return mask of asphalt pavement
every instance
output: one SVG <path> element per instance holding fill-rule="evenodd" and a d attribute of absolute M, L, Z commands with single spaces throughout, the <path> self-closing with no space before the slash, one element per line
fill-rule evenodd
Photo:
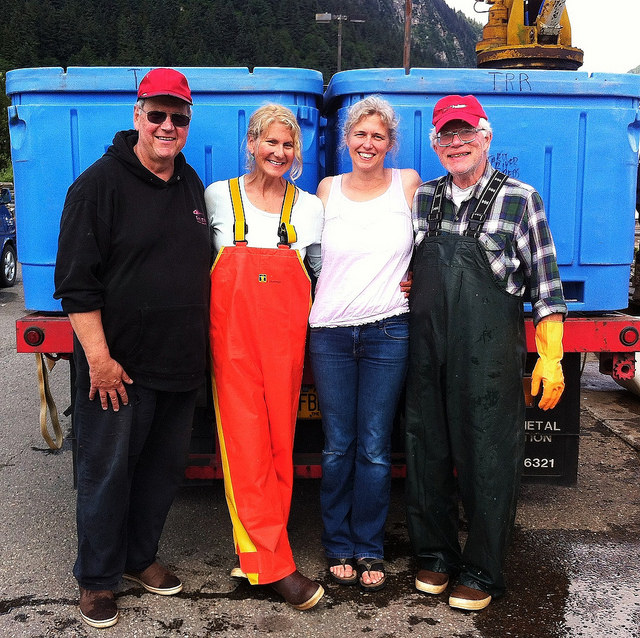
<path fill-rule="evenodd" d="M 404 518 L 402 479 L 394 479 L 385 546 L 389 585 L 379 593 L 363 593 L 355 587 L 340 587 L 329 582 L 320 544 L 319 483 L 313 479 L 296 479 L 290 524 L 291 542 L 300 571 L 323 582 L 327 593 L 317 608 L 303 613 L 290 608 L 266 587 L 255 587 L 228 577 L 233 561 L 230 523 L 221 482 L 203 486 L 184 485 L 169 516 L 160 548 L 160 559 L 183 578 L 185 590 L 175 597 L 154 596 L 125 581 L 116 592 L 121 619 L 114 628 L 94 630 L 81 621 L 77 607 L 78 590 L 71 571 L 75 553 L 74 498 L 71 448 L 67 439 L 61 451 L 50 452 L 40 435 L 38 421 L 39 405 L 34 356 L 15 353 L 15 319 L 24 313 L 21 284 L 11 289 L 0 289 L 0 356 L 3 393 L 0 399 L 0 421 L 3 429 L 0 453 L 0 492 L 2 499 L 0 533 L 0 636 L 15 637 L 91 636 L 163 638 L 243 637 L 247 636 L 304 637 L 537 638 L 640 638 L 640 453 L 640 399 L 600 374 L 592 356 L 585 362 L 581 382 L 578 480 L 574 486 L 523 484 L 516 528 L 507 562 L 508 594 L 477 614 L 449 609 L 446 596 L 428 596 L 413 589 L 414 572 Z M 52 389 L 61 413 L 69 404 L 68 364 L 60 361 L 51 373 Z M 63 429 L 70 429 L 69 417 L 62 417 Z"/>

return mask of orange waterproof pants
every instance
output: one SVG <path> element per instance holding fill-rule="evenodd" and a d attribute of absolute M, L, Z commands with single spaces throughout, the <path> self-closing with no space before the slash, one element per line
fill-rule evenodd
<path fill-rule="evenodd" d="M 305 341 L 311 300 L 310 281 L 298 252 L 287 247 L 274 249 L 249 247 L 239 244 L 221 249 L 211 271 L 210 337 L 213 363 L 212 381 L 219 441 L 223 465 L 226 498 L 232 520 L 234 540 L 241 567 L 252 584 L 270 583 L 289 575 L 296 569 L 289 542 L 287 530 L 293 479 L 293 444 L 304 358 Z"/>

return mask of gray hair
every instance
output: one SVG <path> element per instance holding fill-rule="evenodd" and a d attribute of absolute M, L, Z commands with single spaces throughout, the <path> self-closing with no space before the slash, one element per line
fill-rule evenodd
<path fill-rule="evenodd" d="M 342 137 L 342 147 L 346 146 L 346 141 L 352 129 L 362 119 L 374 115 L 378 115 L 388 131 L 389 137 L 389 148 L 396 146 L 398 134 L 399 119 L 389 102 L 378 95 L 371 95 L 353 104 L 349 109 L 347 114 L 347 118 L 343 126 Z"/>
<path fill-rule="evenodd" d="M 492 134 L 492 128 L 488 120 L 484 118 L 480 118 L 478 124 L 475 128 L 480 129 L 485 138 Z M 436 150 L 435 149 L 437 145 L 437 134 L 434 126 L 431 130 L 429 136 L 432 149 Z"/>

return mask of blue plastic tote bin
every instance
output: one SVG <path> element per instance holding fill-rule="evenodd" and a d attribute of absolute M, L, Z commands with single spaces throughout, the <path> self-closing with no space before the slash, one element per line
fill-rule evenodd
<path fill-rule="evenodd" d="M 606 311 L 627 308 L 630 266 L 633 260 L 635 192 L 638 161 L 640 76 L 629 74 L 591 74 L 569 71 L 461 69 L 412 69 L 407 76 L 402 69 L 373 69 L 340 72 L 332 77 L 324 98 L 326 164 L 329 175 L 350 170 L 351 164 L 346 150 L 340 147 L 340 129 L 349 106 L 367 95 L 379 94 L 390 102 L 400 117 L 399 150 L 386 156 L 389 166 L 415 168 L 426 182 L 444 172 L 429 142 L 432 111 L 437 100 L 449 94 L 474 94 L 485 108 L 494 133 L 490 154 L 495 167 L 534 186 L 542 194 L 555 242 L 565 292 L 570 311 Z"/>
<path fill-rule="evenodd" d="M 123 68 L 79 67 L 66 70 L 58 68 L 37 68 L 8 71 L 6 78 L 6 90 L 10 98 L 9 123 L 14 179 L 19 253 L 27 309 L 37 311 L 61 311 L 60 303 L 52 297 L 54 290 L 53 277 L 60 217 L 67 189 L 79 174 L 103 154 L 118 130 L 133 128 L 133 111 L 138 85 L 149 67 Z M 282 68 L 257 68 L 252 72 L 245 68 L 200 68 L 179 68 L 188 77 L 194 101 L 193 118 L 184 154 L 206 185 L 213 181 L 237 176 L 245 171 L 244 139 L 250 114 L 266 102 L 276 102 L 292 108 L 302 127 L 304 170 L 297 182 L 301 188 L 315 192 L 319 175 L 318 154 L 318 120 L 323 88 L 322 75 L 314 70 Z"/>

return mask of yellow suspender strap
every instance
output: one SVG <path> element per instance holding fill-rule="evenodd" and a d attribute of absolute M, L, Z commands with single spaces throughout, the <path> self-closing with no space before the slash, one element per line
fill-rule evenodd
<path fill-rule="evenodd" d="M 292 210 L 295 198 L 296 188 L 292 183 L 287 181 L 280 218 L 278 234 L 280 239 L 279 243 L 289 245 L 293 243 L 297 240 L 297 234 L 294 227 L 290 222 Z M 245 242 L 246 240 L 247 227 L 239 184 L 239 178 L 229 179 L 229 187 L 234 217 L 234 243 Z"/>
<path fill-rule="evenodd" d="M 229 187 L 234 217 L 234 244 L 240 242 L 246 242 L 245 238 L 247 230 L 245 217 L 239 185 L 239 179 L 238 177 L 229 180 Z"/>
<path fill-rule="evenodd" d="M 294 227 L 290 222 L 292 210 L 295 198 L 296 188 L 292 183 L 287 182 L 280 218 L 279 232 L 280 244 L 285 244 L 289 245 L 293 243 L 297 240 L 297 234 Z"/>

